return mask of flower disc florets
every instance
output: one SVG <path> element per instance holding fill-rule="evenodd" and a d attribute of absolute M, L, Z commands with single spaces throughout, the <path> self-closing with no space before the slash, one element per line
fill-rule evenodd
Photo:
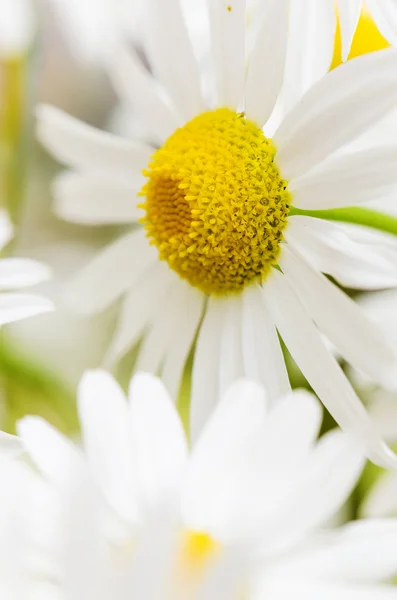
<path fill-rule="evenodd" d="M 183 127 L 175 131 L 154 155 L 148 169 L 144 173 L 148 180 L 140 193 L 147 199 L 142 206 L 147 212 L 143 220 L 150 241 L 158 247 L 161 259 L 165 259 L 180 276 L 205 293 L 218 295 L 240 291 L 248 284 L 262 279 L 277 261 L 282 234 L 287 222 L 289 194 L 287 190 L 287 182 L 282 179 L 274 160 L 276 152 L 272 141 L 266 138 L 259 126 L 225 107 L 200 114 Z"/>

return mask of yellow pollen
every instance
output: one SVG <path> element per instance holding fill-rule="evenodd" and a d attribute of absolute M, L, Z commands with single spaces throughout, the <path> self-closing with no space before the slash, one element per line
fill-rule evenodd
<path fill-rule="evenodd" d="M 192 574 L 197 574 L 220 552 L 220 545 L 212 538 L 208 534 L 194 531 L 188 531 L 184 533 L 182 547 L 182 565 L 184 569 Z"/>
<path fill-rule="evenodd" d="M 205 293 L 218 295 L 241 291 L 248 284 L 261 281 L 277 261 L 289 209 L 289 194 L 286 181 L 282 179 L 274 159 L 276 151 L 272 142 L 255 123 L 225 107 L 212 111 L 204 112 L 173 133 L 161 148 L 157 150 L 144 174 L 148 179 L 141 192 L 146 199 L 142 206 L 145 210 L 144 224 L 150 241 L 158 247 L 160 259 L 165 260 L 180 276 Z"/>

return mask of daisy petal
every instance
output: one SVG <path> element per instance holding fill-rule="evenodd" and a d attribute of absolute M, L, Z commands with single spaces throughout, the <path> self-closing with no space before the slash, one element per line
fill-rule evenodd
<path fill-rule="evenodd" d="M 246 95 L 245 108 L 246 116 L 254 121 L 261 127 L 266 123 L 273 111 L 283 81 L 287 42 L 289 0 L 269 0 L 264 16 L 263 23 L 258 33 L 251 56 L 246 84 Z"/>
<path fill-rule="evenodd" d="M 161 378 L 168 390 L 172 398 L 177 399 L 182 376 L 188 355 L 193 343 L 203 312 L 205 297 L 202 293 L 195 289 L 189 287 L 186 292 L 185 301 L 183 305 L 183 321 L 180 326 L 179 330 L 175 330 L 175 338 L 165 357 L 161 372 Z"/>
<path fill-rule="evenodd" d="M 77 468 L 77 473 L 83 466 L 83 455 L 73 446 L 71 442 L 43 419 L 39 417 L 25 417 L 17 423 L 17 433 L 30 458 L 45 477 L 58 486 L 64 488 L 70 484 L 70 476 Z"/>
<path fill-rule="evenodd" d="M 157 86 L 155 79 L 147 72 L 133 49 L 129 48 L 119 47 L 109 68 L 109 76 L 121 98 L 130 103 L 144 121 L 155 142 L 161 144 L 184 122 L 165 102 Z"/>
<path fill-rule="evenodd" d="M 360 518 L 376 518 L 395 517 L 397 514 L 397 478 L 395 473 L 391 472 L 382 474 L 376 482 L 372 486 L 369 492 L 360 506 Z"/>
<path fill-rule="evenodd" d="M 363 290 L 373 290 L 397 286 L 397 254 L 395 249 L 386 244 L 374 243 L 375 240 L 366 239 L 366 235 L 362 235 L 361 227 L 356 240 L 344 226 L 324 220 L 300 215 L 290 217 L 287 235 L 291 242 L 312 265 L 317 270 L 330 275 L 345 287 Z"/>
<path fill-rule="evenodd" d="M 220 387 L 220 395 L 222 395 L 234 381 L 244 376 L 242 345 L 242 309 L 241 296 L 235 296 L 230 296 L 225 302 L 225 311 L 223 315 L 220 345 L 220 371 L 219 375 Z"/>
<path fill-rule="evenodd" d="M 197 62 L 195 58 L 182 13 L 179 0 L 150 0 L 148 8 L 148 16 L 150 23 L 148 38 L 149 61 L 157 78 L 161 81 L 168 92 L 172 100 L 187 122 L 204 109 L 200 88 L 200 75 Z"/>
<path fill-rule="evenodd" d="M 146 167 L 154 150 L 148 146 L 120 138 L 107 132 L 102 131 L 72 117 L 58 108 L 47 105 L 41 105 L 37 110 L 37 136 L 39 140 L 61 163 L 83 170 L 101 172 L 104 168 L 108 172 L 127 178 L 133 173 L 140 173 L 142 169 Z"/>
<path fill-rule="evenodd" d="M 4 248 L 11 240 L 13 236 L 13 226 L 8 215 L 6 211 L 0 208 L 0 249 Z"/>
<path fill-rule="evenodd" d="M 287 115 L 276 132 L 273 139 L 278 150 L 276 160 L 284 178 L 291 179 L 298 177 L 317 165 L 342 146 L 351 142 L 390 111 L 397 104 L 397 80 L 395 76 L 397 68 L 397 49 L 388 49 L 382 51 L 370 53 L 352 60 L 329 73 L 309 90 L 300 101 Z"/>
<path fill-rule="evenodd" d="M 174 275 L 163 262 L 156 261 L 146 270 L 138 280 L 136 286 L 126 294 L 123 305 L 122 312 L 115 335 L 104 362 L 107 367 L 114 365 L 139 339 L 142 333 L 153 318 L 157 307 L 162 303 L 163 299 L 168 295 L 170 287 L 174 281 Z"/>
<path fill-rule="evenodd" d="M 23 445 L 17 436 L 11 435 L 4 432 L 0 431 L 0 458 L 6 456 L 18 456 L 23 453 L 24 450 Z"/>
<path fill-rule="evenodd" d="M 142 373 L 135 375 L 131 381 L 129 390 L 130 406 L 130 424 L 135 451 L 135 460 L 137 465 L 140 482 L 139 488 L 143 495 L 142 501 L 151 503 L 164 500 L 163 492 L 172 492 L 179 483 L 184 470 L 188 450 L 186 436 L 180 419 L 173 403 L 161 381 L 151 375 Z"/>
<path fill-rule="evenodd" d="M 386 386 L 395 379 L 394 374 L 397 367 L 397 355 L 379 328 L 371 321 L 365 315 L 354 301 L 321 274 L 312 269 L 298 253 L 290 251 L 287 246 L 283 251 L 279 263 L 286 277 L 296 292 L 305 308 L 319 328 L 345 359 L 356 369 L 365 373 L 375 381 Z M 288 242 L 288 232 L 286 238 Z"/>
<path fill-rule="evenodd" d="M 264 580 L 257 598 L 262 598 L 271 597 L 272 600 L 286 600 L 293 596 L 307 600 L 343 600 L 386 600 L 393 600 L 395 597 L 395 586 L 386 584 L 363 585 L 352 583 L 348 583 L 315 581 L 309 580 L 304 581 L 300 578 L 276 578 L 269 577 Z"/>
<path fill-rule="evenodd" d="M 262 289 L 256 285 L 251 285 L 244 290 L 242 297 L 242 341 L 244 365 L 244 374 L 251 379 L 263 384 L 267 391 L 270 401 L 275 401 L 291 390 L 286 366 L 275 326 L 264 304 Z"/>
<path fill-rule="evenodd" d="M 325 209 L 350 206 L 373 200 L 391 193 L 397 188 L 397 174 L 396 170 L 397 156 L 397 148 L 387 147 L 362 151 L 345 156 L 337 156 L 326 161 L 308 173 L 290 182 L 289 189 L 292 195 L 294 205 L 302 209 Z"/>
<path fill-rule="evenodd" d="M 131 521 L 137 518 L 136 498 L 134 492 L 132 447 L 128 425 L 128 406 L 124 393 L 112 376 L 104 371 L 87 371 L 81 379 L 78 389 L 78 407 L 84 445 L 89 464 L 95 480 L 111 505 L 125 518 Z"/>
<path fill-rule="evenodd" d="M 272 314 L 278 329 L 292 356 L 313 389 L 341 427 L 352 433 L 363 444 L 369 458 L 374 462 L 383 466 L 395 468 L 397 461 L 396 457 L 381 439 L 374 424 L 336 361 L 327 349 L 317 329 L 288 283 L 284 275 L 275 270 L 266 282 L 265 292 L 265 300 Z"/>
<path fill-rule="evenodd" d="M 49 268 L 41 263 L 31 259 L 11 258 L 0 259 L 0 289 L 5 290 L 27 287 L 32 286 L 45 281 L 51 277 L 51 272 Z"/>
<path fill-rule="evenodd" d="M 243 99 L 245 75 L 245 20 L 246 0 L 231 0 L 227 2 L 223 0 L 212 0 L 209 4 L 212 47 L 215 65 L 217 93 L 217 105 L 227 107 L 235 110 Z"/>
<path fill-rule="evenodd" d="M 397 45 L 397 5 L 395 0 L 365 0 L 372 17 L 381 33 L 391 45 Z"/>
<path fill-rule="evenodd" d="M 338 10 L 340 22 L 342 45 L 342 60 L 346 61 L 350 52 L 352 42 L 356 29 L 360 15 L 362 0 L 342 0 L 338 2 Z"/>
<path fill-rule="evenodd" d="M 12 322 L 21 320 L 30 317 L 53 311 L 54 307 L 53 303 L 48 299 L 37 295 L 19 294 L 7 293 L 9 294 L 0 294 L 0 325 L 4 325 Z"/>
<path fill-rule="evenodd" d="M 156 258 L 156 252 L 149 244 L 142 229 L 127 234 L 111 244 L 101 252 L 84 268 L 80 272 L 69 286 L 67 297 L 68 304 L 81 314 L 92 314 L 100 312 L 109 306 L 128 289 L 132 287 L 134 283 Z"/>
<path fill-rule="evenodd" d="M 336 24 L 334 0 L 294 0 L 290 6 L 289 29 L 285 75 L 282 93 L 283 110 L 290 110 L 301 98 L 308 89 L 328 72 L 333 57 Z"/>
<path fill-rule="evenodd" d="M 87 225 L 100 225 L 118 223 L 127 223 L 136 221 L 144 214 L 137 206 L 139 202 L 137 195 L 143 184 L 143 178 L 136 176 L 135 180 L 130 183 L 120 181 L 116 181 L 96 175 L 84 175 L 74 172 L 66 172 L 57 177 L 53 184 L 53 193 L 55 200 L 55 211 L 58 216 L 66 221 Z"/>
<path fill-rule="evenodd" d="M 225 306 L 222 300 L 209 297 L 207 308 L 199 333 L 193 362 L 190 419 L 190 434 L 192 441 L 196 440 L 203 426 L 214 407 L 219 397 L 219 375 L 222 320 Z"/>

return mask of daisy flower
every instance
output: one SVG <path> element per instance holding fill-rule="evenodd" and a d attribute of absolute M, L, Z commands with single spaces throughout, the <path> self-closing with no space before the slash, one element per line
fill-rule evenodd
<path fill-rule="evenodd" d="M 351 254 L 347 244 L 335 250 L 335 227 L 326 221 L 299 215 L 297 209 L 321 209 L 357 204 L 394 190 L 397 184 L 396 149 L 390 146 L 343 154 L 343 148 L 391 110 L 397 101 L 397 51 L 390 49 L 359 58 L 335 70 L 315 84 L 283 118 L 273 133 L 271 119 L 284 77 L 286 53 L 294 54 L 288 36 L 289 0 L 270 1 L 245 69 L 245 0 L 212 1 L 209 12 L 215 80 L 213 98 L 205 98 L 201 92 L 201 77 L 177 0 L 153 0 L 147 51 L 155 78 L 143 67 L 137 55 L 120 48 L 109 72 L 117 89 L 134 107 L 151 132 L 152 145 L 146 145 L 98 131 L 47 105 L 39 108 L 38 136 L 60 161 L 74 168 L 55 181 L 56 211 L 65 219 L 86 224 L 139 223 L 99 254 L 76 278 L 70 289 L 69 301 L 80 314 L 96 314 L 124 296 L 119 326 L 106 360 L 110 366 L 143 338 L 136 369 L 160 374 L 174 398 L 177 394 L 184 366 L 196 336 L 191 394 L 191 434 L 195 440 L 220 394 L 235 380 L 243 375 L 265 384 L 273 401 L 289 391 L 290 385 L 279 340 L 279 333 L 305 377 L 339 424 L 362 439 L 372 460 L 387 465 L 396 465 L 346 378 L 323 342 L 323 333 L 348 362 L 379 380 L 388 382 L 396 366 L 396 355 L 377 328 L 367 321 L 352 301 L 318 271 L 315 246 L 329 255 L 327 273 L 341 272 L 341 252 L 350 268 Z M 302 43 L 291 20 L 290 27 L 298 48 Z M 395 274 L 395 265 L 386 261 L 383 268 Z M 368 266 L 365 255 L 357 262 Z"/>
<path fill-rule="evenodd" d="M 383 583 L 397 570 L 397 525 L 395 521 L 363 522 L 331 531 L 320 528 L 348 498 L 365 463 L 360 445 L 338 429 L 316 441 L 322 417 L 319 401 L 305 391 L 294 392 L 271 409 L 260 386 L 250 381 L 235 382 L 218 404 L 197 442 L 190 448 L 172 400 L 159 380 L 148 374 L 137 374 L 131 381 L 128 400 L 109 373 L 98 371 L 85 374 L 77 395 L 83 444 L 79 449 L 39 417 L 25 417 L 18 425 L 20 440 L 46 482 L 61 495 L 60 505 L 67 506 L 67 517 L 59 511 L 50 530 L 58 532 L 52 556 L 53 568 L 44 577 L 65 587 L 66 598 L 97 597 L 95 590 L 101 590 L 100 598 L 210 598 L 207 585 L 216 593 L 229 583 L 225 598 L 241 597 L 243 590 L 248 598 L 282 599 L 291 597 L 291 590 L 305 598 L 368 598 L 391 594 L 391 589 Z M 19 488 L 14 508 L 33 496 Z M 2 473 L 8 491 L 13 488 L 10 474 Z M 6 548 L 8 536 L 1 536 Z M 40 518 L 49 513 L 40 511 Z"/>
<path fill-rule="evenodd" d="M 8 293 L 0 293 L 0 325 L 2 325 L 23 319 L 32 316 L 48 312 L 53 310 L 53 305 L 50 300 L 37 295 L 22 293 L 10 293 L 9 291 L 15 289 L 20 289 L 32 286 L 47 280 L 50 276 L 50 271 L 46 266 L 34 260 L 18 258 L 2 258 L 0 261 L 0 291 Z M 10 220 L 4 211 L 0 211 L 0 249 L 4 247 L 12 238 L 13 230 Z"/>

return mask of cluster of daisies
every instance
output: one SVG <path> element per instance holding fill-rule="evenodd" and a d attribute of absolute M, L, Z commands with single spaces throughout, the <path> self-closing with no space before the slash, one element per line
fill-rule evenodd
<path fill-rule="evenodd" d="M 386 600 L 397 597 L 397 519 L 397 458 L 387 444 L 397 442 L 397 412 L 390 399 L 397 390 L 397 351 L 389 332 L 391 315 L 382 323 L 382 301 L 357 304 L 341 290 L 397 288 L 397 242 L 385 234 L 335 220 L 341 208 L 381 204 L 391 214 L 397 197 L 397 143 L 389 136 L 397 94 L 397 0 L 366 0 L 366 7 L 391 47 L 353 59 L 330 71 L 336 30 L 340 28 L 343 61 L 348 57 L 362 6 L 361 0 L 338 0 L 320 0 L 196 0 L 194 10 L 204 27 L 199 35 L 187 26 L 189 6 L 176 0 L 145 0 L 139 51 L 118 34 L 105 61 L 111 81 L 143 132 L 139 139 L 122 138 L 92 127 L 49 105 L 37 107 L 38 140 L 67 168 L 53 182 L 56 213 L 63 219 L 84 225 L 124 225 L 119 236 L 76 275 L 65 296 L 69 306 L 82 315 L 98 314 L 114 304 L 120 307 L 116 330 L 101 369 L 88 372 L 82 377 L 76 397 L 82 438 L 71 441 L 40 417 L 24 417 L 17 425 L 17 436 L 0 435 L 0 597 L 21 600 L 320 600 Z M 30 286 L 49 277 L 47 268 L 31 260 L 9 257 L 0 261 L 0 287 L 6 290 Z M 389 470 L 359 508 L 362 519 L 344 525 L 343 512 L 362 474 L 367 459 Z M 36 295 L 8 293 L 0 296 L 0 324 L 52 310 L 51 302 Z M 126 394 L 109 372 L 130 349 L 137 348 L 135 371 Z M 183 423 L 176 406 L 190 357 L 192 361 L 189 424 Z M 350 382 L 356 377 L 378 387 L 382 395 L 367 410 Z M 288 351 L 315 394 L 291 388 L 285 358 Z M 320 400 L 339 426 L 320 436 L 323 414 Z M 3 214 L 0 235 L 3 246 L 11 240 L 11 225 Z M 340 364 L 353 371 L 349 380 Z"/>

